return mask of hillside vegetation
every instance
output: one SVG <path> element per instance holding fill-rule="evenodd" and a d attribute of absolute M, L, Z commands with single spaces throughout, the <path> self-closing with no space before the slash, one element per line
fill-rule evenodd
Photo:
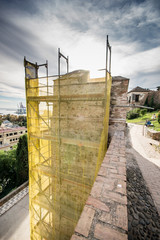
<path fill-rule="evenodd" d="M 147 109 L 141 109 L 137 108 L 132 110 L 127 113 L 127 122 L 130 123 L 134 123 L 144 125 L 146 122 L 146 120 L 150 120 L 152 125 L 154 126 L 149 128 L 153 129 L 157 131 L 160 131 L 160 123 L 158 121 L 158 114 L 160 117 L 160 112 L 159 110 L 150 112 L 147 112 Z M 155 113 L 156 117 L 157 118 L 153 120 L 152 117 Z"/>
<path fill-rule="evenodd" d="M 17 146 L 13 146 L 13 150 L 5 151 L 1 150 L 0 153 L 0 198 L 2 198 L 3 197 L 16 188 L 26 181 L 28 180 L 28 157 L 27 138 L 27 134 L 23 135 L 19 138 L 19 141 Z"/>

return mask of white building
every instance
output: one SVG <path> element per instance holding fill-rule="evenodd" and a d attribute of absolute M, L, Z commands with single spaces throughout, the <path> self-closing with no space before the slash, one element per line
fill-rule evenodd
<path fill-rule="evenodd" d="M 152 90 L 142 88 L 138 86 L 137 87 L 128 92 L 127 95 L 128 102 L 129 104 L 133 104 L 144 105 L 146 99 L 148 95 L 148 93 Z"/>
<path fill-rule="evenodd" d="M 18 127 L 14 128 L 0 128 L 0 150 L 8 150 L 12 148 L 12 146 L 17 144 L 20 136 L 26 133 L 27 133 L 27 128 L 25 127 Z"/>

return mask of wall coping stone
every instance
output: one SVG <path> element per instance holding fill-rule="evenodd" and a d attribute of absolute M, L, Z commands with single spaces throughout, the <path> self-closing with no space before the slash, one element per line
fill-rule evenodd
<path fill-rule="evenodd" d="M 112 79 L 114 81 L 123 81 L 124 79 L 124 81 L 128 80 L 129 82 L 129 78 L 127 78 L 120 76 L 113 76 Z"/>
<path fill-rule="evenodd" d="M 70 240 L 77 240 L 92 239 L 103 240 L 107 239 L 114 240 L 127 240 L 128 223 L 127 208 L 126 178 L 126 164 L 125 141 L 125 136 L 124 131 L 116 131 L 112 139 L 103 161 L 100 168 L 90 194 L 87 200 L 73 235 Z"/>
<path fill-rule="evenodd" d="M 14 196 L 26 187 L 28 186 L 29 182 L 30 181 L 27 181 L 21 185 L 14 190 L 12 191 L 4 197 L 1 199 L 0 200 L 0 206 L 1 206 L 8 201 Z"/>

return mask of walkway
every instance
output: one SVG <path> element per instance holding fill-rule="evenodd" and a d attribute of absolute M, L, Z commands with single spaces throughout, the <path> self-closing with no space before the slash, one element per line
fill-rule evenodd
<path fill-rule="evenodd" d="M 160 158 L 160 154 L 155 151 L 153 144 L 158 144 L 158 142 L 151 139 L 143 136 L 143 126 L 131 124 L 128 124 L 129 132 L 128 136 L 130 138 L 132 145 L 128 150 L 133 153 L 136 159 L 145 180 L 152 196 L 160 216 Z M 20 240 L 22 239 L 29 240 L 29 220 L 28 193 L 27 195 L 17 202 L 17 203 L 1 216 L 0 221 L 0 240 Z M 0 210 L 4 210 L 4 207 Z M 4 206 L 7 207 L 8 205 Z"/>
<path fill-rule="evenodd" d="M 149 189 L 153 199 L 160 216 L 160 153 L 158 153 L 155 149 L 154 145 L 158 145 L 160 143 L 159 142 L 143 136 L 143 126 L 141 125 L 132 124 L 128 124 L 129 130 L 129 136 L 131 140 L 132 147 L 130 150 L 134 155 L 140 168 L 140 169 Z"/>
<path fill-rule="evenodd" d="M 0 239 L 3 240 L 20 240 L 22 239 L 29 240 L 29 199 L 28 194 L 23 196 L 23 198 L 21 198 L 22 193 L 24 193 L 23 189 L 21 192 L 16 195 L 5 204 L 1 207 L 1 213 L 4 212 L 4 213 L 0 218 Z M 12 206 L 12 204 L 13 203 L 16 205 Z M 16 198 L 17 202 L 14 202 Z"/>

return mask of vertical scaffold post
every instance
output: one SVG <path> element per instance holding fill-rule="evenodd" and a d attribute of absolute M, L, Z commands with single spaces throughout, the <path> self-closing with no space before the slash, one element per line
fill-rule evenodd
<path fill-rule="evenodd" d="M 111 76 L 111 47 L 109 43 L 108 36 L 107 34 L 106 45 L 106 66 L 105 71 L 106 69 L 106 74 L 105 79 L 106 77 L 105 81 L 106 79 L 106 93 L 107 91 L 107 85 L 108 75 L 109 77 L 108 72 Z M 108 66 L 109 64 L 109 68 Z"/>
<path fill-rule="evenodd" d="M 46 60 L 46 66 L 45 64 L 46 69 L 46 73 L 47 81 L 47 97 L 49 95 L 48 82 L 48 60 Z"/>
<path fill-rule="evenodd" d="M 59 108 L 59 112 L 58 116 L 59 120 L 59 123 L 58 130 L 59 128 L 58 132 L 58 136 L 59 143 L 60 145 L 60 59 L 61 57 L 60 48 L 58 48 L 58 96 Z"/>
<path fill-rule="evenodd" d="M 109 70 L 110 76 L 111 74 L 111 45 L 109 49 L 110 49 L 110 59 Z"/>
<path fill-rule="evenodd" d="M 108 73 L 107 75 L 108 71 L 108 36 L 107 34 L 106 45 L 106 61 L 105 74 L 105 100 L 106 102 L 107 94 L 107 83 L 108 77 L 107 79 Z"/>
<path fill-rule="evenodd" d="M 67 56 L 67 73 L 69 73 L 69 56 Z"/>
<path fill-rule="evenodd" d="M 58 149 L 59 147 L 58 152 L 58 159 L 59 157 L 58 161 L 59 161 L 58 165 L 58 169 L 59 185 L 59 193 L 60 191 L 59 200 L 59 212 L 60 210 L 59 215 L 59 234 L 61 231 L 60 232 L 61 226 L 61 164 L 60 149 L 61 142 L 60 135 L 60 59 L 61 57 L 60 48 L 58 48 Z"/>
<path fill-rule="evenodd" d="M 107 126 L 108 126 L 109 120 L 109 112 L 110 100 L 110 96 L 111 80 L 111 47 L 109 43 L 108 35 L 107 34 L 106 45 L 106 66 L 105 71 L 106 69 L 105 84 L 105 99 L 106 103 L 105 107 L 106 121 Z M 106 129 L 105 140 L 105 141 L 107 145 L 108 137 L 108 128 Z"/>

